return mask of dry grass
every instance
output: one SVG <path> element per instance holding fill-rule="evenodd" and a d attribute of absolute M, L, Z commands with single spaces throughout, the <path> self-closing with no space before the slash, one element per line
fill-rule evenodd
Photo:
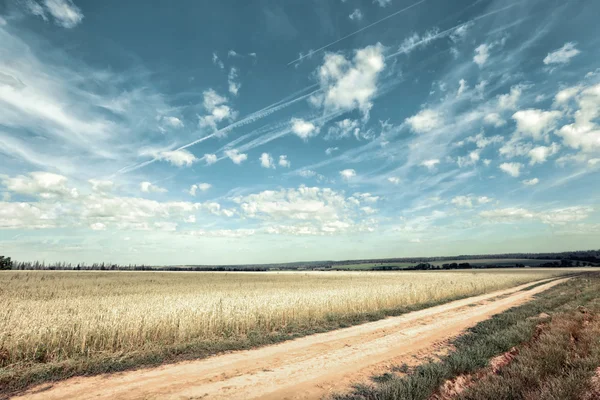
<path fill-rule="evenodd" d="M 25 363 L 48 363 L 72 359 L 143 352 L 165 346 L 179 345 L 202 340 L 218 341 L 255 334 L 271 334 L 275 332 L 296 332 L 318 328 L 322 322 L 364 314 L 389 310 L 487 292 L 550 276 L 561 272 L 528 270 L 510 274 L 499 272 L 303 273 L 246 273 L 72 272 L 12 271 L 0 273 L 0 367 L 5 368 Z"/>

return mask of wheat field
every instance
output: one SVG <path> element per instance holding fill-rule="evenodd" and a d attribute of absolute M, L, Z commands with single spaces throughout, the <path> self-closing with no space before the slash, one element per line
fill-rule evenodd
<path fill-rule="evenodd" d="M 317 330 L 327 321 L 348 320 L 369 313 L 381 313 L 381 318 L 400 308 L 484 293 L 559 274 L 560 271 L 514 271 L 510 273 L 499 271 L 453 272 L 272 272 L 266 273 L 140 272 L 9 271 L 0 273 L 0 360 L 2 369 L 33 364 L 55 363 L 67 360 L 119 357 L 128 354 L 139 354 L 170 346 L 180 346 L 200 341 L 214 342 L 253 335 L 266 335 L 280 332 L 295 333 Z"/>

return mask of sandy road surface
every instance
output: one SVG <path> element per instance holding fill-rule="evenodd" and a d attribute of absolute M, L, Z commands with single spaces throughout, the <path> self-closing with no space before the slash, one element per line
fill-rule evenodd
<path fill-rule="evenodd" d="M 354 382 L 366 381 L 372 373 L 395 363 L 408 362 L 415 356 L 429 354 L 443 347 L 443 342 L 458 335 L 466 329 L 493 315 L 530 300 L 532 296 L 568 279 L 564 278 L 547 282 L 530 290 L 521 291 L 530 284 L 456 301 L 427 309 L 335 331 L 310 336 L 258 349 L 230 353 L 196 361 L 190 361 L 153 368 L 102 376 L 74 378 L 50 386 L 42 385 L 23 394 L 19 399 L 111 399 L 318 399 L 331 393 L 342 391 Z"/>

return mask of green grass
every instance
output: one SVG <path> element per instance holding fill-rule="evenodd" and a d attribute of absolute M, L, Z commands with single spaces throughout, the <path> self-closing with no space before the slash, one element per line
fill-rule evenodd
<path fill-rule="evenodd" d="M 511 309 L 479 324 L 453 342 L 455 350 L 437 362 L 428 362 L 415 368 L 406 376 L 394 376 L 384 382 L 371 385 L 360 385 L 351 393 L 333 396 L 336 400 L 413 400 L 430 398 L 444 382 L 460 375 L 473 373 L 487 366 L 490 359 L 532 339 L 539 321 L 531 318 L 543 312 L 554 314 L 559 313 L 576 314 L 578 305 L 592 306 L 600 313 L 600 274 L 591 273 L 573 279 L 538 295 L 535 300 L 519 307 Z M 516 399 L 525 398 L 518 394 L 532 385 L 524 380 L 529 375 L 536 376 L 542 383 L 547 376 L 549 382 L 539 384 L 537 388 L 542 392 L 552 394 L 550 388 L 555 384 L 566 390 L 576 383 L 580 384 L 590 377 L 590 369 L 596 358 L 592 357 L 584 363 L 584 367 L 572 369 L 565 368 L 566 357 L 560 347 L 565 345 L 563 334 L 562 341 L 556 342 L 554 355 L 550 354 L 537 363 L 532 363 L 530 369 L 523 368 L 519 376 L 521 392 L 502 391 L 503 397 L 495 396 L 496 391 L 499 387 L 516 383 L 508 380 L 503 382 L 495 381 L 465 394 L 465 399 Z M 531 369 L 540 364 L 547 363 L 546 372 L 542 371 L 532 375 Z M 572 397 L 534 397 L 529 398 L 563 399 Z M 533 361 L 539 356 L 534 355 L 527 357 Z M 548 340 L 547 348 L 551 348 L 552 340 Z M 596 350 L 600 349 L 600 343 L 596 340 Z M 506 376 L 510 377 L 511 373 L 507 371 Z M 554 373 L 549 375 L 548 370 Z"/>

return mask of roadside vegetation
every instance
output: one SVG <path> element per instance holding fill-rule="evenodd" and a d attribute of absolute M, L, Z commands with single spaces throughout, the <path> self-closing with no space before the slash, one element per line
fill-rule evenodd
<path fill-rule="evenodd" d="M 457 272 L 291 272 L 233 273 L 54 271 L 3 271 L 0 276 L 0 386 L 6 392 L 44 381 L 72 376 L 116 371 L 186 359 L 199 358 L 224 351 L 254 347 L 395 315 L 460 298 L 476 295 L 574 271 L 523 269 L 510 273 L 500 270 Z"/>
<path fill-rule="evenodd" d="M 413 368 L 397 368 L 374 378 L 372 385 L 359 385 L 350 393 L 333 396 L 337 400 L 376 400 L 416 399 L 447 400 L 451 399 L 470 400 L 499 399 L 585 400 L 600 399 L 600 273 L 592 273 L 572 279 L 539 295 L 534 301 L 507 311 L 477 325 L 453 342 L 454 351 L 436 361 L 431 361 Z"/>

